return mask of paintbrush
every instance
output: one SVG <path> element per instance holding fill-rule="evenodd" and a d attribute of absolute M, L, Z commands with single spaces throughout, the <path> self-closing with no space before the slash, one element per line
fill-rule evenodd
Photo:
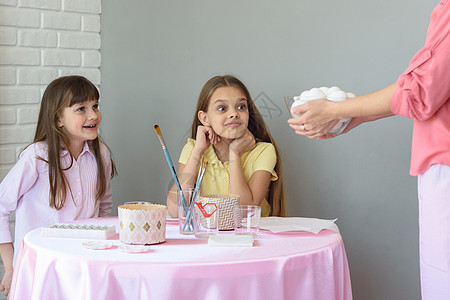
<path fill-rule="evenodd" d="M 186 217 L 186 221 L 183 227 L 183 231 L 184 230 L 188 223 L 188 222 L 191 223 L 192 214 L 194 207 L 194 203 L 197 196 L 199 192 L 201 184 L 208 164 L 208 162 L 207 161 L 204 167 L 203 162 L 202 160 L 198 173 L 197 178 L 197 179 L 192 197 L 190 204 L 188 213 Z"/>
<path fill-rule="evenodd" d="M 182 189 L 179 181 L 171 158 L 167 148 L 166 144 L 162 135 L 160 127 L 158 125 L 154 125 L 155 130 L 161 144 L 164 153 L 168 164 L 177 187 L 178 191 L 182 191 Z M 185 213 L 186 215 L 188 211 L 188 207 L 183 193 L 181 192 L 183 208 L 184 208 Z"/>

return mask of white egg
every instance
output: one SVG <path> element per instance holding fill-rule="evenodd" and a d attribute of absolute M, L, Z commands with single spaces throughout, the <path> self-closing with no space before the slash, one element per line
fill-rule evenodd
<path fill-rule="evenodd" d="M 307 102 L 300 100 L 296 100 L 298 101 L 294 101 L 291 107 L 291 109 L 295 107 L 306 103 Z"/>
<path fill-rule="evenodd" d="M 333 101 L 343 101 L 347 99 L 347 93 L 341 90 L 337 91 L 332 92 L 334 93 L 330 93 L 327 95 L 327 99 Z"/>
<path fill-rule="evenodd" d="M 305 95 L 308 95 L 309 94 L 309 90 L 306 90 L 302 92 L 299 97 L 301 97 Z"/>
<path fill-rule="evenodd" d="M 300 97 L 300 100 L 304 100 L 308 101 L 310 97 L 310 92 L 311 91 L 307 90 L 303 92 L 302 92 L 299 97 Z"/>
<path fill-rule="evenodd" d="M 311 99 L 311 100 L 320 99 L 326 98 L 326 94 L 324 94 L 322 90 L 318 88 L 314 88 L 309 91 L 310 92 L 309 95 Z"/>
<path fill-rule="evenodd" d="M 356 96 L 356 95 L 350 92 L 347 93 L 347 98 L 350 99 L 351 98 L 355 98 Z"/>
<path fill-rule="evenodd" d="M 319 89 L 323 92 L 325 96 L 327 95 L 329 88 L 327 87 L 320 87 Z"/>
<path fill-rule="evenodd" d="M 335 86 L 334 86 L 330 88 L 329 88 L 327 92 L 327 97 L 332 94 L 338 91 L 342 91 L 341 90 L 339 87 Z"/>
<path fill-rule="evenodd" d="M 300 100 L 296 100 L 296 102 L 295 100 L 291 106 L 291 110 L 295 107 L 303 104 L 307 102 L 307 101 Z M 292 113 L 293 117 L 297 117 L 301 115 L 302 114 L 298 115 L 293 114 Z"/>

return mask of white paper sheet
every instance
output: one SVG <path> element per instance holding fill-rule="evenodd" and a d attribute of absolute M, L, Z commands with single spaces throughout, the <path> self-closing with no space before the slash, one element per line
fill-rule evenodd
<path fill-rule="evenodd" d="M 249 247 L 253 246 L 254 239 L 253 236 L 247 235 L 218 235 L 214 236 L 209 236 L 208 242 L 208 246 L 219 247 Z"/>
<path fill-rule="evenodd" d="M 337 226 L 334 222 L 338 219 L 330 220 L 320 219 L 314 218 L 292 217 L 287 218 L 277 217 L 267 217 L 261 218 L 260 225 L 260 229 L 270 230 L 274 233 L 289 231 L 302 231 L 311 232 L 316 234 L 324 229 L 328 229 L 336 232 L 340 232 Z"/>

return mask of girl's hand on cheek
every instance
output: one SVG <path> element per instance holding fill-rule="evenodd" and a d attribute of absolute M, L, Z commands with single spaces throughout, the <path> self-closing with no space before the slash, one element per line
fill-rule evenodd
<path fill-rule="evenodd" d="M 229 148 L 230 152 L 234 152 L 236 154 L 240 155 L 254 148 L 256 143 L 253 134 L 247 129 L 243 136 L 239 138 L 235 139 L 230 143 Z"/>
<path fill-rule="evenodd" d="M 220 141 L 220 137 L 216 134 L 212 128 L 213 127 L 205 126 L 198 126 L 197 131 L 195 148 L 197 148 L 200 153 L 203 154 L 206 150 L 212 143 L 214 145 Z"/>

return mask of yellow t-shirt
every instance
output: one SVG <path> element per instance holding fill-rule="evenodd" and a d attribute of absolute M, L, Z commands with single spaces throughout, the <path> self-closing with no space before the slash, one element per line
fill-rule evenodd
<path fill-rule="evenodd" d="M 204 162 L 209 162 L 202 182 L 201 188 L 202 194 L 230 194 L 230 183 L 229 162 L 222 163 L 217 156 L 212 145 L 210 145 L 203 155 Z M 276 154 L 274 146 L 270 143 L 258 142 L 253 150 L 243 153 L 241 159 L 244 176 L 247 182 L 255 171 L 261 170 L 265 170 L 271 173 L 271 181 L 276 181 L 278 177 L 275 171 L 276 159 Z M 195 139 L 189 138 L 181 153 L 179 160 L 179 163 L 186 165 L 188 159 L 195 144 Z M 266 198 L 264 199 L 260 206 L 261 206 L 261 214 L 264 218 L 269 215 L 271 211 L 271 207 Z"/>

